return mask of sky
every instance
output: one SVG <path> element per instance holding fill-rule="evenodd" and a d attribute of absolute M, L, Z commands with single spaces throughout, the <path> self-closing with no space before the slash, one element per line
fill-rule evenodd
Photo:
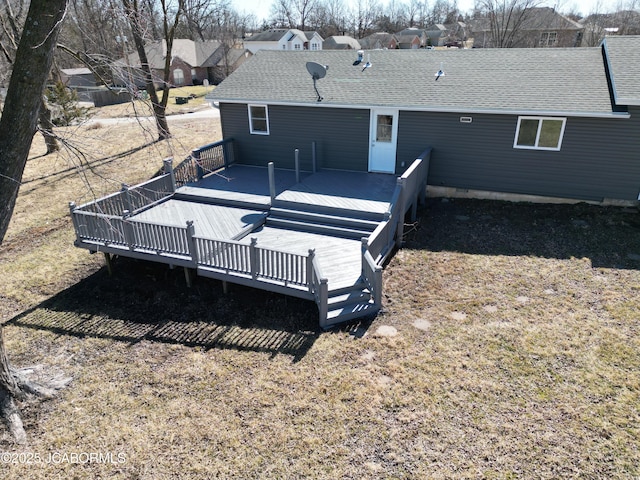
<path fill-rule="evenodd" d="M 546 2 L 547 6 L 559 5 L 558 10 L 565 11 L 575 10 L 585 15 L 592 13 L 597 5 L 600 12 L 615 11 L 619 0 L 559 0 Z M 270 8 L 273 0 L 231 0 L 232 4 L 239 13 L 253 14 L 260 20 L 269 16 Z M 458 6 L 461 11 L 465 12 L 473 9 L 474 0 L 457 0 Z M 344 0 L 345 3 L 353 6 L 357 4 L 357 0 Z M 386 4 L 388 0 L 381 0 L 381 3 Z M 432 0 L 428 3 L 434 3 Z M 570 7 L 575 6 L 575 8 Z"/>

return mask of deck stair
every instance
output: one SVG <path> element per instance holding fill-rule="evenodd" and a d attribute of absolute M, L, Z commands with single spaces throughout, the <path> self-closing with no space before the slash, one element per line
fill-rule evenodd
<path fill-rule="evenodd" d="M 360 280 L 356 285 L 338 290 L 330 291 L 329 294 L 327 316 L 327 325 L 329 326 L 341 323 L 357 318 L 376 313 L 379 309 L 374 303 L 370 292 L 364 283 Z"/>
<path fill-rule="evenodd" d="M 188 185 L 179 188 L 173 195 L 174 199 L 206 204 L 220 205 L 225 206 L 239 208 L 261 210 L 266 210 L 270 207 L 267 202 L 261 200 L 259 196 L 243 195 L 231 196 L 215 190 Z"/>
<path fill-rule="evenodd" d="M 375 229 L 383 218 L 381 215 L 353 210 L 345 210 L 339 208 L 280 201 L 276 200 L 269 213 L 266 225 L 274 227 L 292 229 L 299 231 L 337 236 L 359 240 L 363 237 L 368 237 Z"/>

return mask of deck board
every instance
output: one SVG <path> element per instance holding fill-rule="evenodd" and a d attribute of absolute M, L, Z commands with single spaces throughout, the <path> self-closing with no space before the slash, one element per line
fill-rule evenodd
<path fill-rule="evenodd" d="M 177 191 L 182 195 L 193 195 L 202 197 L 227 199 L 238 202 L 245 202 L 269 206 L 271 201 L 269 186 L 268 168 L 240 165 L 233 165 L 207 176 L 195 184 L 181 187 Z M 296 181 L 295 172 L 291 170 L 275 169 L 275 179 L 276 195 L 295 185 Z M 302 178 L 309 173 L 301 173 Z"/>
<path fill-rule="evenodd" d="M 142 221 L 166 225 L 184 227 L 187 221 L 194 221 L 195 235 L 206 238 L 227 240 L 232 238 L 243 230 L 252 225 L 260 223 L 266 212 L 261 211 L 236 208 L 171 199 L 131 218 L 135 221 Z"/>
<path fill-rule="evenodd" d="M 313 175 L 306 177 L 299 183 L 277 195 L 278 200 L 305 204 L 383 214 L 387 211 L 395 189 L 397 180 L 394 175 L 324 170 Z"/>

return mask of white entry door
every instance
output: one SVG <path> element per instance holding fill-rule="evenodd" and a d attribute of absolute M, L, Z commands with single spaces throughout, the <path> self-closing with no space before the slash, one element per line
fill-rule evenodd
<path fill-rule="evenodd" d="M 398 124 L 398 110 L 388 109 L 372 109 L 371 114 L 370 139 L 369 160 L 369 172 L 395 173 Z"/>

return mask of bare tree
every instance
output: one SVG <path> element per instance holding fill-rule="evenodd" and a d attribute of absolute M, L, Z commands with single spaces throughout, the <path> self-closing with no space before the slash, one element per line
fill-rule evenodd
<path fill-rule="evenodd" d="M 30 27 L 22 32 L 16 53 L 4 108 L 0 122 L 0 244 L 4 238 L 12 215 L 24 169 L 36 128 L 42 101 L 42 96 L 51 67 L 57 38 L 67 6 L 67 0 L 32 0 L 26 17 Z M 26 382 L 9 364 L 5 350 L 1 327 L 0 325 L 0 409 L 11 433 L 18 443 L 26 443 L 27 438 L 15 400 L 24 397 L 27 392 L 45 395 L 52 391 Z"/>
<path fill-rule="evenodd" d="M 145 14 L 144 5 L 137 0 L 123 0 L 124 10 L 130 24 L 136 49 L 144 76 L 145 87 L 152 105 L 158 133 L 158 139 L 163 140 L 169 138 L 170 134 L 166 117 L 166 109 L 170 84 L 170 79 L 172 56 L 172 48 L 176 30 L 185 7 L 185 0 L 177 0 L 176 5 L 171 5 L 169 0 L 161 0 L 163 40 L 166 44 L 166 50 L 162 83 L 162 100 L 158 96 L 153 76 L 145 48 L 146 42 L 145 36 L 149 26 L 148 18 Z"/>
<path fill-rule="evenodd" d="M 530 18 L 534 9 L 541 5 L 541 0 L 477 0 L 476 5 L 476 15 L 484 16 L 484 20 L 488 23 L 489 38 L 489 42 L 486 46 L 499 47 L 506 48 L 513 47 L 523 33 L 523 27 Z"/>
<path fill-rule="evenodd" d="M 4 0 L 5 7 L 0 15 L 0 25 L 3 34 L 0 38 L 0 45 L 7 67 L 7 71 L 11 71 L 18 46 L 22 28 L 27 11 L 23 1 L 16 2 L 13 6 L 11 0 Z M 39 130 L 43 135 L 48 154 L 58 151 L 60 147 L 53 131 L 53 124 L 51 120 L 52 114 L 48 106 L 47 102 L 43 101 L 40 106 L 39 119 Z"/>
<path fill-rule="evenodd" d="M 288 28 L 298 28 L 304 31 L 308 26 L 309 21 L 318 5 L 318 0 L 276 0 L 271 7 L 271 19 L 276 25 Z"/>

